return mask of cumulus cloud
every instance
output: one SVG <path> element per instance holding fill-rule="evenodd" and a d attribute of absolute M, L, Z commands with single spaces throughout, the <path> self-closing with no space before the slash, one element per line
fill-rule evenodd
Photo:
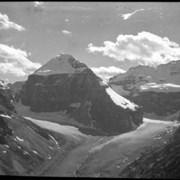
<path fill-rule="evenodd" d="M 63 21 L 68 22 L 69 22 L 69 19 L 66 19 Z"/>
<path fill-rule="evenodd" d="M 69 36 L 69 38 L 72 34 L 72 32 L 65 30 L 60 31 L 66 36 Z"/>
<path fill-rule="evenodd" d="M 4 44 L 0 44 L 0 72 L 3 74 L 11 74 L 18 77 L 27 75 L 31 73 L 35 70 L 39 68 L 42 65 L 38 63 L 34 63 L 32 62 L 28 59 L 28 55 L 27 52 L 19 49 L 15 49 L 14 47 L 10 47 Z"/>
<path fill-rule="evenodd" d="M 120 73 L 122 73 L 126 72 L 126 71 L 120 68 L 113 66 L 106 67 L 100 66 L 102 67 L 91 67 L 91 70 L 98 76 L 105 80 L 108 80 L 109 78 L 114 76 Z"/>
<path fill-rule="evenodd" d="M 23 27 L 22 26 L 10 21 L 8 16 L 5 14 L 1 14 L 0 12 L 0 29 L 15 29 L 19 31 L 23 31 L 26 29 Z"/>
<path fill-rule="evenodd" d="M 166 37 L 162 38 L 158 36 L 148 32 L 142 31 L 144 32 L 141 32 L 136 35 L 122 35 L 122 34 L 117 37 L 116 42 L 106 41 L 104 42 L 104 46 L 99 47 L 95 46 L 91 43 L 89 44 L 87 49 L 89 53 L 94 53 L 98 52 L 104 54 L 102 55 L 107 56 L 114 59 L 114 60 L 122 62 L 128 60 L 126 61 L 136 62 L 137 64 L 155 66 L 167 63 L 171 61 L 175 61 L 180 59 L 180 49 L 179 44 L 176 43 L 171 41 Z"/>
<path fill-rule="evenodd" d="M 34 4 L 35 7 L 41 7 L 43 4 L 43 2 L 37 1 L 35 1 Z"/>

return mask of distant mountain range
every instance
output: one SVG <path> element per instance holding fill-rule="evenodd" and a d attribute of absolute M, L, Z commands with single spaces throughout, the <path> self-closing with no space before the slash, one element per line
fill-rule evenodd
<path fill-rule="evenodd" d="M 179 111 L 180 109 L 180 60 L 178 61 L 173 61 L 169 63 L 160 65 L 156 67 L 144 66 L 139 66 L 131 68 L 126 72 L 118 75 L 111 78 L 108 83 L 112 89 L 121 95 L 134 102 L 140 106 L 142 106 L 145 113 L 153 113 L 160 116 L 164 116 L 171 115 Z"/>

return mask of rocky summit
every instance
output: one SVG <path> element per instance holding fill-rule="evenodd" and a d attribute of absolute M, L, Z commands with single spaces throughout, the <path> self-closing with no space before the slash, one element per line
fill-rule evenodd
<path fill-rule="evenodd" d="M 84 63 L 82 63 L 77 60 L 72 56 L 67 54 L 62 54 L 54 58 L 30 75 L 24 85 L 20 93 L 21 99 L 23 105 L 30 106 L 31 111 L 38 112 L 45 112 L 66 111 L 67 115 L 73 118 L 77 121 L 90 127 L 95 128 L 102 130 L 106 132 L 115 132 L 113 133 L 121 132 L 121 133 L 129 131 L 136 127 L 142 123 L 142 112 L 140 107 L 124 98 L 116 93 L 106 84 L 104 84 L 102 80 L 93 73 L 91 69 L 87 67 Z"/>
<path fill-rule="evenodd" d="M 159 116 L 166 116 L 171 115 L 179 111 L 180 103 L 180 60 L 178 61 L 173 61 L 169 63 L 160 65 L 156 67 L 144 66 L 139 66 L 131 68 L 125 73 L 120 74 L 111 78 L 108 83 L 112 89 L 121 95 L 130 100 L 143 107 L 143 111 L 146 113 L 153 113 Z"/>

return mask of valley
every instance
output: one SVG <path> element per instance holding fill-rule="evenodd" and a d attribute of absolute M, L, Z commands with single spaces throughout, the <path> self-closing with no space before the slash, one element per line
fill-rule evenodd
<path fill-rule="evenodd" d="M 174 141 L 174 135 L 179 126 L 178 113 L 179 109 L 171 97 L 178 99 L 178 93 L 171 90 L 178 87 L 172 86 L 170 90 L 166 92 L 163 88 L 168 88 L 164 85 L 155 86 L 155 92 L 152 91 L 154 86 L 150 88 L 147 92 L 141 92 L 137 90 L 139 84 L 145 83 L 144 79 L 149 73 L 153 75 L 152 68 L 140 66 L 130 69 L 128 72 L 113 78 L 107 84 L 93 73 L 90 68 L 76 59 L 72 56 L 68 54 L 61 54 L 52 59 L 47 63 L 29 76 L 27 82 L 20 82 L 10 85 L 12 90 L 6 91 L 13 94 L 13 100 L 8 107 L 11 108 L 28 123 L 32 123 L 47 132 L 51 140 L 54 144 L 56 151 L 52 156 L 48 155 L 42 163 L 28 175 L 37 176 L 72 177 L 120 177 L 123 171 L 122 177 L 127 176 L 131 171 L 134 162 L 139 161 L 150 154 L 166 147 Z M 159 100 L 164 101 L 163 95 L 168 97 L 164 106 L 159 106 Z M 131 95 L 130 97 L 122 93 L 128 90 Z M 140 99 L 142 96 L 142 101 L 134 101 L 133 97 Z M 174 64 L 167 64 L 168 67 L 174 67 Z M 142 174 L 137 170 L 138 177 Z M 150 72 L 145 70 L 150 68 Z M 165 109 L 169 109 L 168 114 Z M 171 106 L 167 105 L 169 101 Z M 162 108 L 162 111 L 156 107 Z M 175 77 L 176 81 L 179 78 Z M 145 85 L 143 87 L 149 88 Z M 49 134 L 50 131 L 53 135 Z"/>
<path fill-rule="evenodd" d="M 66 144 L 56 156 L 51 161 L 51 163 L 47 162 L 41 169 L 37 169 L 33 174 L 43 176 L 50 176 L 73 177 L 117 177 L 120 172 L 130 163 L 139 158 L 141 154 L 157 148 L 162 147 L 167 144 L 172 137 L 172 135 L 179 124 L 176 121 L 175 122 L 143 118 L 143 124 L 135 130 L 130 132 L 115 136 L 96 136 L 88 135 L 81 133 L 78 129 L 73 127 L 69 125 L 60 125 L 61 123 L 52 122 L 52 119 L 48 119 L 39 114 L 39 119 L 36 113 L 36 120 L 34 117 L 34 113 L 32 113 L 32 118 L 30 111 L 27 118 L 27 110 L 25 112 L 25 117 L 27 121 L 31 121 L 37 125 L 43 128 L 62 134 L 66 141 Z M 23 111 L 20 112 L 23 116 Z"/>

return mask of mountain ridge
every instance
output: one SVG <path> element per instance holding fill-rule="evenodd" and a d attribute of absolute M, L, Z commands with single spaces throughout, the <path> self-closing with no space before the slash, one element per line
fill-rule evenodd
<path fill-rule="evenodd" d="M 180 60 L 177 61 L 173 61 L 166 64 L 162 64 L 156 67 L 146 66 L 138 66 L 131 68 L 127 72 L 118 75 L 111 78 L 108 83 L 113 90 L 119 94 L 132 101 L 139 105 L 143 106 L 144 113 L 154 113 L 157 115 L 166 116 L 169 114 L 171 115 L 179 111 L 180 87 Z"/>

